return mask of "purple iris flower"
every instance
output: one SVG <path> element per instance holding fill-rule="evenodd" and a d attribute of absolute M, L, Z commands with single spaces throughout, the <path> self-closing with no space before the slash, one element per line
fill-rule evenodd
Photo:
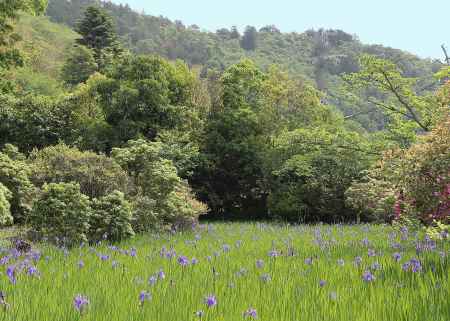
<path fill-rule="evenodd" d="M 355 256 L 354 264 L 358 266 L 362 264 L 362 257 L 358 256 L 356 258 Z"/>
<path fill-rule="evenodd" d="M 28 275 L 31 276 L 38 276 L 39 274 L 39 272 L 37 268 L 33 266 L 29 266 L 27 272 Z"/>
<path fill-rule="evenodd" d="M 83 268 L 85 265 L 83 261 L 84 260 L 79 260 L 78 264 L 77 264 L 79 269 Z"/>
<path fill-rule="evenodd" d="M 319 282 L 319 286 L 322 287 L 324 287 L 326 285 L 326 281 L 324 280 L 320 280 Z"/>
<path fill-rule="evenodd" d="M 401 254 L 397 252 L 393 254 L 393 258 L 397 263 L 401 258 Z"/>
<path fill-rule="evenodd" d="M 263 268 L 264 264 L 264 261 L 260 259 L 259 258 L 256 262 L 256 267 L 259 268 Z"/>
<path fill-rule="evenodd" d="M 179 256 L 177 262 L 178 260 L 178 263 L 182 266 L 187 266 L 189 263 L 189 261 L 187 257 L 183 256 Z"/>
<path fill-rule="evenodd" d="M 146 300 L 147 301 L 151 300 L 151 294 L 149 292 L 145 291 L 141 291 L 139 295 L 139 301 L 142 306 Z"/>
<path fill-rule="evenodd" d="M 191 259 L 191 264 L 194 265 L 198 264 L 199 260 L 198 262 L 198 259 L 194 258 Z"/>
<path fill-rule="evenodd" d="M 159 270 L 158 275 L 159 279 L 161 279 L 161 280 L 165 278 L 165 274 L 163 270 L 161 268 L 160 271 Z"/>
<path fill-rule="evenodd" d="M 79 295 L 76 296 L 73 301 L 74 308 L 81 313 L 88 307 L 89 303 L 89 301 L 87 297 L 79 294 Z"/>
<path fill-rule="evenodd" d="M 375 280 L 375 276 L 369 271 L 365 271 L 367 272 L 364 272 L 363 277 L 362 277 L 364 281 L 369 282 L 371 282 Z"/>
<path fill-rule="evenodd" d="M 244 316 L 250 318 L 256 319 L 257 317 L 257 313 L 256 309 L 253 308 L 249 308 L 246 312 L 245 310 Z"/>
<path fill-rule="evenodd" d="M 375 250 L 371 249 L 368 249 L 368 255 L 369 257 L 373 257 L 376 256 Z"/>
<path fill-rule="evenodd" d="M 304 263 L 308 265 L 312 265 L 313 259 L 311 258 L 306 258 L 304 261 Z"/>
<path fill-rule="evenodd" d="M 209 307 L 215 307 L 213 306 L 217 305 L 217 300 L 215 296 L 213 295 L 211 295 L 205 298 L 205 304 Z"/>
<path fill-rule="evenodd" d="M 15 270 L 15 266 L 9 266 L 7 269 L 6 273 L 8 277 L 11 282 L 11 283 L 16 284 Z"/>
<path fill-rule="evenodd" d="M 151 276 L 148 281 L 149 284 L 152 285 L 156 284 L 157 280 L 157 278 L 155 276 Z"/>

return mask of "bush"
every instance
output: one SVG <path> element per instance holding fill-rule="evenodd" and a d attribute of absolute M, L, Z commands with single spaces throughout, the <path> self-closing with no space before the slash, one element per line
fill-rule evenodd
<path fill-rule="evenodd" d="M 86 241 L 89 230 L 89 219 L 91 214 L 91 210 L 89 198 L 81 193 L 79 184 L 70 183 L 51 183 L 44 185 L 42 193 L 35 202 L 30 217 L 30 223 L 32 228 L 40 237 L 44 237 L 51 241 L 61 242 L 65 245 L 72 245 Z"/>
<path fill-rule="evenodd" d="M 133 228 L 137 231 L 143 232 L 152 229 L 162 229 L 166 228 L 177 229 L 186 229 L 197 223 L 199 215 L 207 213 L 208 209 L 206 205 L 196 200 L 187 184 L 181 184 L 163 199 L 159 200 L 155 200 L 148 196 L 142 195 L 135 197 L 133 204 L 134 209 L 133 214 Z"/>
<path fill-rule="evenodd" d="M 178 175 L 177 169 L 172 161 L 162 157 L 162 151 L 163 145 L 158 142 L 148 142 L 144 140 L 129 141 L 127 148 L 113 148 L 113 157 L 123 168 L 127 170 L 135 186 L 132 197 L 133 201 L 133 229 L 140 232 L 163 226 L 177 226 L 181 228 L 186 227 L 196 221 L 199 215 L 206 212 L 206 206 L 195 200 L 187 184 Z"/>
<path fill-rule="evenodd" d="M 30 171 L 27 163 L 23 161 L 19 153 L 13 154 L 18 151 L 8 144 L 0 154 L 0 184 L 2 184 L 11 192 L 10 205 L 10 211 L 15 223 L 26 223 L 31 206 L 35 190 L 35 189 L 29 178 Z M 13 157 L 12 159 L 9 155 Z"/>
<path fill-rule="evenodd" d="M 41 186 L 46 183 L 75 182 L 79 184 L 82 193 L 88 196 L 92 199 L 104 196 L 116 190 L 123 192 L 127 192 L 129 181 L 128 176 L 114 160 L 104 155 L 99 155 L 92 152 L 82 152 L 75 148 L 69 147 L 63 144 L 48 147 L 32 154 L 30 158 L 33 163 L 33 180 L 37 186 Z"/>
<path fill-rule="evenodd" d="M 11 216 L 9 199 L 10 200 L 12 196 L 12 195 L 10 191 L 2 184 L 0 182 L 0 226 L 4 226 L 11 225 L 13 222 L 13 217 Z"/>
<path fill-rule="evenodd" d="M 361 182 L 355 182 L 347 192 L 348 200 L 353 206 L 361 210 L 373 213 L 385 220 L 400 219 L 420 220 L 425 223 L 430 223 L 434 221 L 447 222 L 450 218 L 450 117 L 427 135 L 421 137 L 418 143 L 405 150 L 398 149 L 386 152 L 381 160 L 369 170 L 365 180 Z"/>
<path fill-rule="evenodd" d="M 89 235 L 91 240 L 100 240 L 105 237 L 112 241 L 119 241 L 130 237 L 134 235 L 134 232 L 131 225 L 132 215 L 131 205 L 125 198 L 123 193 L 118 191 L 113 191 L 112 193 L 98 199 L 93 199 L 92 206 L 93 211 L 90 220 L 90 230 Z"/>

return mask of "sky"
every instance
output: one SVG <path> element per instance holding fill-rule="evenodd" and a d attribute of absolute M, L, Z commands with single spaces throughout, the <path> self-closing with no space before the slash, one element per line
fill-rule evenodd
<path fill-rule="evenodd" d="M 448 18 L 450 14 L 450 0 L 292 0 L 139 0 L 112 0 L 116 3 L 127 3 L 137 11 L 156 16 L 162 15 L 173 20 L 180 20 L 186 25 L 196 24 L 202 29 L 212 31 L 225 27 L 237 26 L 242 31 L 246 25 L 252 25 L 258 28 L 267 25 L 274 24 L 284 32 L 302 32 L 308 29 L 330 28 L 339 29 L 352 34 L 356 34 L 362 42 L 369 44 L 380 44 L 408 51 L 424 58 L 444 58 L 440 46 L 445 43 L 450 49 L 450 35 Z"/>

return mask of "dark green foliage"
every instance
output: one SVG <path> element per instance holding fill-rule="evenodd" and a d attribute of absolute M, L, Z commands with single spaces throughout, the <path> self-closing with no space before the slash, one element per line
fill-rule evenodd
<path fill-rule="evenodd" d="M 76 24 L 76 31 L 83 37 L 77 40 L 77 43 L 90 49 L 92 49 L 95 60 L 100 69 L 102 69 L 122 52 L 117 37 L 114 24 L 112 19 L 105 11 L 98 7 L 91 6 L 85 9 L 83 18 Z"/>
<path fill-rule="evenodd" d="M 365 141 L 353 133 L 338 128 L 304 128 L 283 134 L 277 139 L 273 153 L 273 166 L 271 188 L 271 193 L 269 199 L 269 208 L 271 216 L 299 222 L 313 222 L 323 221 L 332 222 L 357 221 L 357 213 L 345 205 L 345 192 L 354 180 L 361 176 L 361 171 L 367 167 L 373 157 L 370 153 L 370 149 Z"/>
<path fill-rule="evenodd" d="M 46 238 L 48 241 L 66 245 L 75 245 L 88 240 L 89 224 L 89 220 L 92 210 L 91 210 L 89 198 L 81 193 L 79 185 L 72 183 L 51 183 L 44 186 L 41 194 L 34 204 L 30 216 L 29 222 L 33 230 L 38 236 Z"/>
<path fill-rule="evenodd" d="M 111 241 L 120 241 L 135 235 L 131 225 L 132 217 L 132 212 L 131 205 L 125 198 L 123 193 L 118 191 L 113 191 L 112 193 L 92 201 L 92 214 L 90 218 L 90 227 L 89 236 L 90 240 L 97 240 L 107 239 Z"/>
<path fill-rule="evenodd" d="M 86 81 L 91 75 L 97 71 L 98 67 L 93 55 L 92 50 L 86 47 L 82 46 L 74 46 L 69 57 L 68 58 L 63 67 L 61 77 L 68 86 L 74 86 Z"/>
<path fill-rule="evenodd" d="M 244 50 L 251 51 L 255 50 L 257 46 L 257 41 L 258 33 L 255 27 L 251 26 L 247 26 L 243 36 L 241 40 L 241 46 Z"/>
<path fill-rule="evenodd" d="M 13 218 L 11 214 L 10 208 L 10 204 L 9 202 L 12 196 L 11 192 L 1 183 L 0 184 L 0 227 L 11 225 L 12 225 L 13 221 Z"/>
<path fill-rule="evenodd" d="M 127 175 L 114 160 L 104 155 L 100 155 L 92 152 L 82 152 L 75 148 L 71 148 L 63 144 L 48 147 L 32 154 L 30 158 L 33 165 L 33 173 L 32 177 L 34 182 L 37 186 L 41 186 L 47 183 L 64 183 L 74 182 L 79 184 L 81 192 L 85 195 L 89 196 L 90 199 L 99 198 L 109 194 L 116 190 L 126 192 L 129 187 L 129 180 Z"/>
<path fill-rule="evenodd" d="M 4 95 L 0 95 L 0 145 L 10 143 L 18 146 L 21 151 L 29 152 L 34 148 L 40 148 L 54 144 L 61 140 L 69 139 L 73 133 L 72 131 L 74 118 L 73 110 L 68 109 L 63 101 L 50 98 L 49 97 L 28 95 L 24 97 L 15 97 Z"/>

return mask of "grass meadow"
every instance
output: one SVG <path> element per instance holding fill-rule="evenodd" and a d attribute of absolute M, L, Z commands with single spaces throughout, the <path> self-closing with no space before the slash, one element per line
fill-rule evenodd
<path fill-rule="evenodd" d="M 119 244 L 86 245 L 72 249 L 57 248 L 47 245 L 35 245 L 33 251 L 25 255 L 4 247 L 0 262 L 0 289 L 4 295 L 1 301 L 0 320 L 13 321 L 49 320 L 62 321 L 82 320 L 89 321 L 178 321 L 201 320 L 219 321 L 258 320 L 274 321 L 307 320 L 340 320 L 450 321 L 450 247 L 448 241 L 432 241 L 419 234 L 405 230 L 395 231 L 389 226 L 355 225 L 317 226 L 233 223 L 214 223 L 200 226 L 191 232 L 140 236 Z"/>

